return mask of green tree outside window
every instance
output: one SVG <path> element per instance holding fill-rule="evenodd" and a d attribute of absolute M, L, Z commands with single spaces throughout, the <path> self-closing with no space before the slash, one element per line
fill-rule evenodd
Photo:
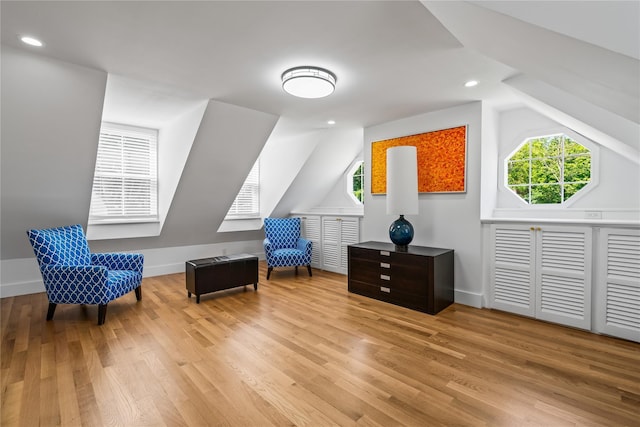
<path fill-rule="evenodd" d="M 358 168 L 353 172 L 352 179 L 352 190 L 354 197 L 362 203 L 363 203 L 363 182 L 364 168 L 364 164 L 365 163 L 361 162 Z"/>
<path fill-rule="evenodd" d="M 529 204 L 562 204 L 584 187 L 591 181 L 591 154 L 589 150 L 564 134 L 558 134 L 527 139 L 507 161 L 507 187 Z"/>

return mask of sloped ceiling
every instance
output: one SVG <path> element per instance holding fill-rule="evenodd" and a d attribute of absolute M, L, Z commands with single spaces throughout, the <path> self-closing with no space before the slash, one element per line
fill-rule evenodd
<path fill-rule="evenodd" d="M 637 54 L 640 37 L 640 22 L 627 16 L 638 17 L 639 2 L 595 2 L 582 7 L 582 3 L 548 2 L 521 2 L 518 6 L 493 2 L 452 2 L 424 1 L 423 3 L 465 47 L 519 70 L 519 74 L 502 81 L 517 92 L 524 103 L 596 141 L 623 156 L 640 163 L 640 62 Z M 599 25 L 592 27 L 588 42 L 575 38 L 584 32 L 578 24 L 594 24 L 599 17 Z M 521 20 L 529 19 L 548 28 L 556 28 L 562 32 L 553 31 Z M 559 28 L 558 20 L 565 18 L 569 24 L 564 28 Z M 552 18 L 545 21 L 543 12 L 548 13 Z M 528 19 L 526 14 L 527 10 L 534 11 Z M 600 46 L 616 47 L 615 51 Z M 617 52 L 630 52 L 632 56 Z M 609 16 L 611 20 L 602 19 Z"/>
<path fill-rule="evenodd" d="M 511 68 L 464 48 L 428 10 L 417 1 L 199 1 L 83 2 L 51 1 L 1 1 L 1 43 L 118 75 L 144 80 L 182 89 L 198 98 L 212 99 L 289 118 L 309 127 L 324 127 L 328 119 L 334 119 L 338 126 L 363 127 L 479 100 L 500 90 L 500 81 L 514 73 Z M 280 78 L 283 70 L 298 65 L 316 65 L 331 69 L 338 78 L 336 92 L 330 97 L 311 101 L 290 96 L 282 90 Z M 46 45 L 41 50 L 21 44 L 18 36 L 27 33 L 41 38 Z M 482 82 L 471 91 L 462 85 L 471 77 Z"/>
<path fill-rule="evenodd" d="M 584 1 L 580 2 L 572 1 L 530 1 L 481 1 L 475 2 L 483 7 L 560 34 L 595 45 L 608 50 L 640 60 L 640 1 Z"/>
<path fill-rule="evenodd" d="M 77 2 L 55 1 L 1 1 L 1 43 L 115 74 L 171 86 L 193 93 L 198 98 L 213 99 L 289 118 L 313 127 L 323 126 L 331 118 L 340 125 L 365 127 L 413 115 L 510 93 L 499 82 L 523 70 L 556 86 L 567 87 L 589 100 L 590 95 L 610 104 L 604 106 L 631 121 L 638 95 L 636 74 L 631 82 L 626 73 L 611 81 L 609 77 L 619 66 L 637 68 L 640 19 L 638 1 L 543 1 L 465 2 L 369 1 L 312 1 L 290 2 L 262 1 L 211 1 Z M 280 87 L 280 75 L 288 67 L 310 64 L 324 66 L 338 75 L 337 90 L 332 96 L 311 102 L 286 95 Z M 38 50 L 21 44 L 18 35 L 31 34 L 44 40 L 45 47 Z M 465 9 L 450 19 L 443 17 L 444 10 Z M 470 90 L 462 86 L 471 77 L 481 84 Z M 634 98 L 631 110 L 623 103 L 626 95 Z M 473 37 L 463 37 L 462 31 L 473 31 Z M 612 85 L 609 92 L 601 90 L 606 82 Z"/>

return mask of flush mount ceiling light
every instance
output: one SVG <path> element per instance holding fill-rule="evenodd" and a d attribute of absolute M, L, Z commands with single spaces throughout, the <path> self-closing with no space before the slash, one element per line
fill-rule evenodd
<path fill-rule="evenodd" d="M 477 85 L 478 85 L 478 81 L 474 80 L 470 80 L 465 83 L 465 87 L 473 87 Z"/>
<path fill-rule="evenodd" d="M 21 41 L 26 44 L 37 47 L 42 47 L 43 43 L 39 40 L 35 38 L 28 36 L 24 36 L 20 37 Z"/>
<path fill-rule="evenodd" d="M 281 76 L 283 89 L 288 93 L 295 96 L 303 98 L 320 98 L 325 97 L 333 93 L 337 79 L 334 73 L 322 68 L 309 66 L 300 66 L 286 70 Z"/>

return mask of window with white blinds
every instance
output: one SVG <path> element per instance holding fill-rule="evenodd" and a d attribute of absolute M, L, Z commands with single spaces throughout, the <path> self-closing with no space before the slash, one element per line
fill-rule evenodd
<path fill-rule="evenodd" d="M 260 161 L 258 159 L 252 168 L 247 177 L 227 214 L 225 219 L 236 219 L 259 218 L 260 214 Z"/>
<path fill-rule="evenodd" d="M 158 134 L 157 130 L 103 122 L 101 127 L 92 193 L 89 221 L 95 223 L 145 222 L 158 220 L 157 188 L 157 142 Z"/>

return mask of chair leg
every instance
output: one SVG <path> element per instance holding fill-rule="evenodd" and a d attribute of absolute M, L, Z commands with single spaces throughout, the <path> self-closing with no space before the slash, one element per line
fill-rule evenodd
<path fill-rule="evenodd" d="M 307 269 L 310 277 L 312 277 L 312 271 L 310 265 L 307 265 Z"/>
<path fill-rule="evenodd" d="M 51 303 L 50 301 L 48 308 L 46 320 L 49 321 L 53 319 L 54 313 L 57 306 L 57 304 L 55 303 Z"/>
<path fill-rule="evenodd" d="M 99 304 L 98 309 L 98 325 L 103 325 L 105 321 L 107 308 L 107 304 Z"/>
<path fill-rule="evenodd" d="M 266 276 L 267 280 L 269 280 L 271 272 L 272 272 L 273 268 L 274 267 L 269 267 L 268 266 L 267 277 Z"/>
<path fill-rule="evenodd" d="M 295 266 L 295 275 L 299 274 L 298 273 L 298 266 Z"/>
<path fill-rule="evenodd" d="M 135 293 L 137 301 L 141 301 L 142 298 L 141 285 L 136 288 L 135 289 Z"/>

